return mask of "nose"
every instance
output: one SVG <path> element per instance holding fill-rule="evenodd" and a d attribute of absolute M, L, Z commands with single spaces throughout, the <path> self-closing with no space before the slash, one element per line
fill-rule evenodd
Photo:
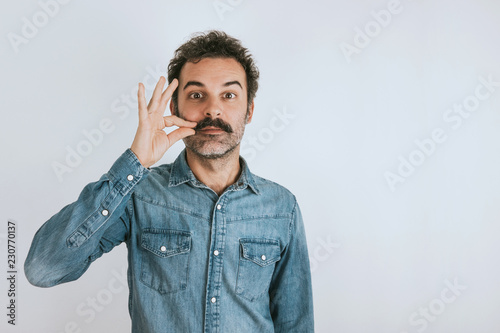
<path fill-rule="evenodd" d="M 216 100 L 212 99 L 210 99 L 207 104 L 205 111 L 205 115 L 206 117 L 215 118 L 219 117 L 221 114 L 221 109 L 219 105 Z"/>

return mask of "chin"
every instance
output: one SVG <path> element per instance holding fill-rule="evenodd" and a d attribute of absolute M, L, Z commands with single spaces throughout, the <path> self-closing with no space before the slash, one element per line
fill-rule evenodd
<path fill-rule="evenodd" d="M 187 149 L 191 150 L 191 151 L 197 155 L 206 159 L 216 159 L 223 158 L 227 156 L 236 149 L 237 146 L 227 147 L 194 147 L 186 144 Z"/>

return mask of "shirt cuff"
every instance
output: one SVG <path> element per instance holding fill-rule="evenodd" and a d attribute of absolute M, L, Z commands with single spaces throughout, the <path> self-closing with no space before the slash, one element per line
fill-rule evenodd
<path fill-rule="evenodd" d="M 129 147 L 114 163 L 108 172 L 109 179 L 115 186 L 119 190 L 121 194 L 126 195 L 141 179 L 146 177 L 150 173 L 150 169 L 143 166 Z"/>

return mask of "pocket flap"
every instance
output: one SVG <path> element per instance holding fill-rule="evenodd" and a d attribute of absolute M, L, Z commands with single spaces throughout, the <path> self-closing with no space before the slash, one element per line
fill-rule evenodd
<path fill-rule="evenodd" d="M 145 249 L 160 257 L 166 257 L 189 252 L 191 243 L 191 233 L 186 231 L 166 229 L 158 229 L 148 228 L 143 230 L 141 241 L 141 246 Z"/>
<path fill-rule="evenodd" d="M 281 256 L 279 240 L 263 239 L 250 239 L 240 239 L 240 242 L 242 250 L 242 256 L 247 259 L 263 267 L 274 263 L 280 260 Z"/>

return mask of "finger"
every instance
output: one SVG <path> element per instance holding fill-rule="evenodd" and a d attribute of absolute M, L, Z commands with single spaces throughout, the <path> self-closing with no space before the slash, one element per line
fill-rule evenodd
<path fill-rule="evenodd" d="M 176 126 L 181 127 L 185 127 L 192 128 L 196 126 L 197 124 L 196 122 L 190 121 L 185 120 L 176 116 L 170 115 L 172 116 L 164 116 L 164 122 L 166 127 Z"/>
<path fill-rule="evenodd" d="M 172 96 L 178 86 L 178 81 L 177 79 L 173 79 L 171 83 L 168 85 L 167 89 L 163 92 L 161 100 L 161 104 L 163 108 L 164 105 L 165 109 L 168 102 Z"/>
<path fill-rule="evenodd" d="M 138 94 L 138 101 L 139 117 L 140 119 L 145 117 L 148 113 L 146 104 L 145 93 L 145 89 L 143 84 L 141 83 L 139 83 Z"/>
<path fill-rule="evenodd" d="M 160 101 L 161 97 L 161 93 L 162 93 L 165 82 L 165 77 L 161 76 L 157 83 L 153 92 L 153 94 L 148 106 L 148 112 L 154 112 L 156 109 Z"/>
<path fill-rule="evenodd" d="M 171 146 L 176 142 L 184 138 L 195 134 L 196 133 L 194 129 L 188 128 L 178 128 L 167 135 L 169 139 L 170 146 Z"/>

